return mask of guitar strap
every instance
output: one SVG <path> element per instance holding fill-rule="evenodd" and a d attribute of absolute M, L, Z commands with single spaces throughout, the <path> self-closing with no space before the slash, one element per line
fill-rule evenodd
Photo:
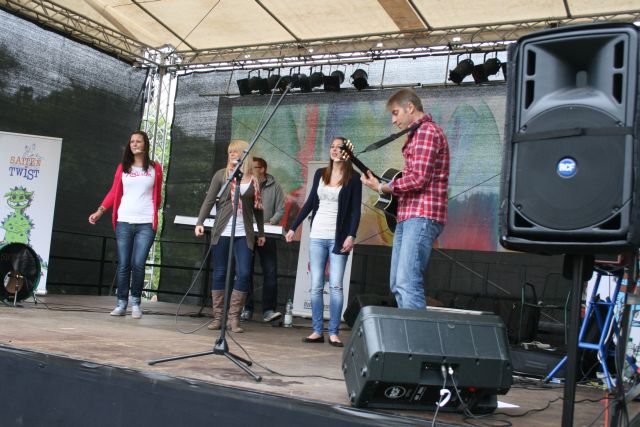
<path fill-rule="evenodd" d="M 366 148 L 359 153 L 360 154 L 377 149 L 389 143 L 398 138 L 406 133 L 414 130 L 418 128 L 422 123 L 422 121 L 419 122 L 399 132 L 394 134 L 393 134 L 367 146 Z"/>

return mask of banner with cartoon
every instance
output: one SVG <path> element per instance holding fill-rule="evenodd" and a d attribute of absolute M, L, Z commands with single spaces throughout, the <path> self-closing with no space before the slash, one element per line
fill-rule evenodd
<path fill-rule="evenodd" d="M 58 138 L 0 132 L 0 201 L 0 243 L 20 243 L 28 245 L 37 253 L 41 264 L 41 277 L 36 290 L 36 294 L 46 294 L 46 282 L 59 168 L 61 152 L 62 139 Z"/>

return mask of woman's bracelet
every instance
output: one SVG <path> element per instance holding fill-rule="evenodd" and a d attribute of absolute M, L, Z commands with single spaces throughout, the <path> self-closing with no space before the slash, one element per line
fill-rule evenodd
<path fill-rule="evenodd" d="M 379 182 L 377 189 L 378 193 L 382 195 L 383 193 L 383 187 L 384 183 L 383 182 Z"/>
<path fill-rule="evenodd" d="M 103 213 L 107 210 L 102 206 L 99 206 L 97 210 L 101 213 Z"/>

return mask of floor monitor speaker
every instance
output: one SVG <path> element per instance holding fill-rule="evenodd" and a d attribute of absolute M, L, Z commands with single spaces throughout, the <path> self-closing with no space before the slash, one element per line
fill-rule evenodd
<path fill-rule="evenodd" d="M 488 413 L 496 409 L 498 394 L 506 394 L 512 383 L 512 370 L 505 326 L 498 316 L 476 312 L 466 313 L 462 310 L 433 309 L 413 310 L 374 306 L 367 306 L 362 308 L 355 322 L 350 340 L 343 353 L 342 367 L 346 382 L 349 399 L 354 406 L 374 408 L 435 410 L 443 389 L 450 397 L 440 411 L 461 411 L 465 404 L 473 413 Z"/>
<path fill-rule="evenodd" d="M 348 326 L 353 327 L 356 319 L 362 308 L 366 306 L 374 306 L 397 307 L 396 299 L 392 296 L 385 296 L 373 294 L 360 294 L 355 297 L 348 305 L 344 312 L 343 317 Z"/>

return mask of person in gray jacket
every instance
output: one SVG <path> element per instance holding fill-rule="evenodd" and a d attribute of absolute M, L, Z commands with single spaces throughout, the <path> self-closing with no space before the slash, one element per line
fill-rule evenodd
<path fill-rule="evenodd" d="M 263 313 L 262 320 L 267 323 L 278 319 L 283 315 L 276 310 L 277 306 L 277 237 L 266 237 L 265 244 L 257 247 L 255 253 L 259 254 L 263 277 L 262 306 Z M 284 203 L 285 197 L 281 186 L 272 175 L 267 173 L 267 163 L 263 158 L 253 157 L 253 173 L 259 182 L 262 195 L 263 213 L 265 224 L 280 225 L 284 213 Z M 248 320 L 252 318 L 254 309 L 254 303 L 253 298 L 254 288 L 252 279 L 241 320 Z"/>
<path fill-rule="evenodd" d="M 214 330 L 221 328 L 224 305 L 225 284 L 230 243 L 233 207 L 232 199 L 236 183 L 235 179 L 216 203 L 216 196 L 248 146 L 247 141 L 235 140 L 229 144 L 227 166 L 215 173 L 200 209 L 195 229 L 195 236 L 204 235 L 204 221 L 209 215 L 214 205 L 216 206 L 216 218 L 211 233 L 213 274 L 212 279 L 212 298 L 213 320 L 207 328 Z M 251 280 L 254 243 L 259 247 L 265 243 L 264 226 L 260 185 L 257 179 L 252 173 L 252 157 L 248 154 L 242 169 L 243 175 L 240 184 L 240 197 L 234 235 L 235 280 L 229 306 L 227 327 L 234 333 L 244 332 L 240 324 L 240 316 Z M 253 225 L 254 217 L 258 230 L 256 239 Z"/>

